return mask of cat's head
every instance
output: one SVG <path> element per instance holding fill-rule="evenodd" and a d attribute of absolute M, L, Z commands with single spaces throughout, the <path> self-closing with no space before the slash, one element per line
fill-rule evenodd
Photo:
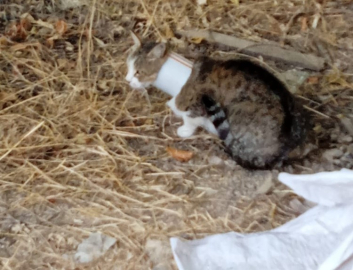
<path fill-rule="evenodd" d="M 159 72 L 161 68 L 165 62 L 168 56 L 168 48 L 166 43 L 162 43 L 148 42 L 142 43 L 140 39 L 133 33 L 131 32 L 134 44 L 131 50 L 127 59 L 127 74 L 125 78 L 130 84 L 131 88 L 145 88 L 151 86 L 156 79 Z"/>

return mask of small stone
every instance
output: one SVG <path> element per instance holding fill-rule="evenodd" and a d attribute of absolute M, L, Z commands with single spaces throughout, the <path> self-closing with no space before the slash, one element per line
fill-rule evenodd
<path fill-rule="evenodd" d="M 323 155 L 323 157 L 329 161 L 331 161 L 336 158 L 340 158 L 343 154 L 343 151 L 339 149 L 331 149 L 326 151 L 325 151 Z"/>
<path fill-rule="evenodd" d="M 228 160 L 226 160 L 225 163 L 227 166 L 232 167 L 236 166 L 237 164 L 234 160 L 230 159 Z"/>
<path fill-rule="evenodd" d="M 209 163 L 212 165 L 220 165 L 224 164 L 224 161 L 220 158 L 216 156 L 212 156 L 208 158 Z"/>
<path fill-rule="evenodd" d="M 350 119 L 346 117 L 345 117 L 341 119 L 340 119 L 342 124 L 349 133 L 349 134 L 353 135 L 353 123 L 352 119 Z"/>
<path fill-rule="evenodd" d="M 63 10 L 64 10 L 72 8 L 76 8 L 85 4 L 85 1 L 81 0 L 62 0 L 58 2 L 60 3 L 59 7 Z"/>
<path fill-rule="evenodd" d="M 333 164 L 337 165 L 341 165 L 341 160 L 336 160 L 338 159 L 334 160 L 333 159 Z"/>
<path fill-rule="evenodd" d="M 269 192 L 272 187 L 273 183 L 272 178 L 272 174 L 270 173 L 265 176 L 265 179 L 261 186 L 259 186 L 256 192 L 256 194 L 265 194 Z"/>
<path fill-rule="evenodd" d="M 14 225 L 11 229 L 12 232 L 16 234 L 22 232 L 23 228 L 23 224 L 20 224 L 18 223 Z"/>
<path fill-rule="evenodd" d="M 289 86 L 291 92 L 294 94 L 298 91 L 298 89 L 306 80 L 309 76 L 309 74 L 310 73 L 301 71 L 294 69 L 281 73 L 281 75 L 286 82 Z"/>
<path fill-rule="evenodd" d="M 338 139 L 338 142 L 341 143 L 349 143 L 353 141 L 353 140 L 352 136 L 346 135 L 342 135 L 344 136 L 340 136 Z"/>
<path fill-rule="evenodd" d="M 350 144 L 347 148 L 347 152 L 351 155 L 353 155 L 353 144 Z"/>
<path fill-rule="evenodd" d="M 310 168 L 312 165 L 310 161 L 308 160 L 304 160 L 304 167 L 306 167 Z"/>
<path fill-rule="evenodd" d="M 331 132 L 330 137 L 332 141 L 336 141 L 338 138 L 338 134 L 334 133 L 332 133 Z"/>
<path fill-rule="evenodd" d="M 241 192 L 237 190 L 236 189 L 233 193 L 235 197 L 241 197 Z"/>
<path fill-rule="evenodd" d="M 110 247 L 116 243 L 116 239 L 113 238 L 102 234 L 100 233 L 92 233 L 88 238 L 84 240 L 78 245 L 76 255 L 75 253 L 74 257 L 77 262 L 83 263 L 87 263 L 103 255 Z"/>

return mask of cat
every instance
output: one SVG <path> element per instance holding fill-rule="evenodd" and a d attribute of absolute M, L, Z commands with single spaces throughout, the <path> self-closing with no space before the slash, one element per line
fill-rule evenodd
<path fill-rule="evenodd" d="M 177 116 L 183 118 L 183 125 L 178 128 L 177 135 L 184 138 L 192 136 L 198 127 L 202 127 L 211 133 L 217 135 L 224 143 L 226 152 L 242 167 L 250 169 L 270 169 L 286 160 L 291 151 L 303 144 L 307 134 L 308 124 L 308 118 L 301 105 L 289 91 L 285 84 L 272 73 L 259 64 L 247 59 L 218 60 L 203 56 L 195 61 L 190 77 L 177 96 L 173 97 L 167 104 Z M 130 82 L 131 88 L 146 88 L 152 85 L 156 79 L 159 71 L 168 57 L 169 47 L 167 43 L 143 42 L 132 32 L 134 45 L 127 59 L 128 72 L 125 79 Z"/>

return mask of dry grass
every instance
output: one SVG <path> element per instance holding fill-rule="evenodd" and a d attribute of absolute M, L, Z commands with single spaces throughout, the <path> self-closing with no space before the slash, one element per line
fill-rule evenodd
<path fill-rule="evenodd" d="M 321 74 L 313 74 L 309 84 L 299 93 L 315 113 L 315 132 L 322 146 L 343 151 L 342 157 L 333 160 L 330 168 L 352 165 L 351 156 L 353 149 L 350 135 L 339 125 L 337 119 L 345 119 L 345 128 L 349 130 L 349 117 L 353 117 L 352 79 L 353 5 L 348 1 L 295 1 L 209 1 L 209 6 L 199 7 L 192 1 L 131 0 L 77 1 L 12 0 L 0 2 L 0 31 L 7 34 L 0 36 L 0 263 L 1 269 L 176 269 L 169 250 L 168 237 L 175 236 L 193 239 L 216 233 L 235 231 L 246 233 L 274 228 L 295 217 L 296 213 L 288 206 L 294 195 L 275 181 L 277 172 L 250 172 L 243 170 L 222 153 L 217 140 L 203 132 L 191 139 L 183 141 L 176 136 L 176 127 L 180 124 L 165 106 L 168 97 L 154 89 L 149 91 L 149 98 L 130 89 L 124 80 L 126 50 L 132 45 L 127 31 L 133 29 L 142 35 L 154 39 L 170 39 L 175 50 L 191 57 L 209 50 L 222 49 L 200 44 L 194 44 L 173 35 L 174 30 L 191 28 L 210 29 L 256 41 L 281 43 L 301 51 L 326 56 L 332 68 Z M 70 260 L 63 259 L 63 254 L 73 254 L 79 243 L 91 233 L 100 231 L 117 239 L 117 243 L 101 258 L 88 265 L 79 265 Z M 186 164 L 171 158 L 165 150 L 169 146 L 194 152 L 194 157 Z M 321 159 L 296 164 L 296 171 L 306 172 L 321 170 Z M 268 185 L 264 192 L 256 193 L 262 185 Z M 34 18 L 28 17 L 20 22 L 26 12 Z M 64 20 L 68 30 L 57 21 Z M 298 10 L 305 13 L 297 18 Z M 317 2 L 329 2 L 321 6 Z"/>

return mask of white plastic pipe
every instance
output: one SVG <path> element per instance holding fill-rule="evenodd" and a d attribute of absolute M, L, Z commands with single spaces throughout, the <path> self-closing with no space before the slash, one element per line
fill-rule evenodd
<path fill-rule="evenodd" d="M 192 71 L 193 63 L 180 55 L 172 52 L 169 56 L 165 63 L 158 74 L 157 79 L 152 85 L 164 92 L 174 97 L 179 94 L 180 91 L 190 76 Z"/>

